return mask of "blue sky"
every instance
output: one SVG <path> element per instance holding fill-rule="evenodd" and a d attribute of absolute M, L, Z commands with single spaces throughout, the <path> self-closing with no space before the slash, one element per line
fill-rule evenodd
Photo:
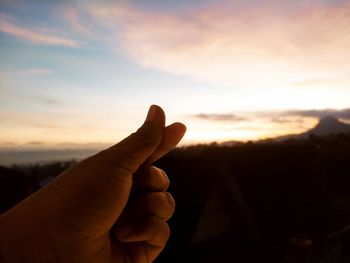
<path fill-rule="evenodd" d="M 343 112 L 349 108 L 350 85 L 350 1 L 272 1 L 160 1 L 5 1 L 0 3 L 0 147 L 30 147 L 35 144 L 44 147 L 55 147 L 79 144 L 114 143 L 136 129 L 142 122 L 149 105 L 156 104 L 163 106 L 168 115 L 168 122 L 183 121 L 188 127 L 188 132 L 184 140 L 185 144 L 201 142 L 257 139 L 304 131 L 316 124 L 318 116 L 304 115 L 311 110 Z"/>

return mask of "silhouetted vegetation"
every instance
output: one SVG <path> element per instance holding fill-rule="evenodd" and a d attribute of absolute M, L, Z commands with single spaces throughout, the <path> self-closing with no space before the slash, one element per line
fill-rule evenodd
<path fill-rule="evenodd" d="M 318 262 L 326 257 L 345 260 L 350 249 L 348 240 L 350 236 L 346 231 L 340 235 L 336 234 L 330 240 L 329 236 L 347 227 L 350 223 L 350 175 L 349 171 L 350 155 L 350 135 L 341 134 L 319 137 L 312 135 L 304 139 L 291 139 L 281 142 L 269 141 L 241 144 L 231 147 L 221 147 L 215 144 L 194 146 L 175 150 L 157 164 L 168 172 L 172 183 L 171 190 L 177 202 L 177 209 L 170 223 L 174 231 L 168 246 L 163 254 L 164 263 L 175 257 L 177 258 L 171 262 L 229 262 L 282 262 L 286 259 L 287 251 L 290 246 L 288 240 L 292 237 L 303 237 L 313 240 L 310 262 Z M 193 243 L 193 236 L 199 234 L 195 231 L 212 231 L 210 224 L 225 224 L 224 217 L 218 220 L 220 212 L 212 210 L 212 219 L 203 213 L 211 192 L 215 192 L 219 201 L 216 205 L 226 216 L 229 226 L 226 231 L 218 231 L 217 235 L 211 233 L 210 237 L 198 243 Z M 199 222 L 205 216 L 207 223 L 198 229 Z M 230 180 L 228 176 L 235 179 Z"/>
<path fill-rule="evenodd" d="M 54 162 L 42 163 L 35 163 L 20 165 L 12 165 L 11 169 L 12 168 L 16 170 L 20 171 L 26 175 L 28 177 L 34 179 L 42 186 L 46 184 L 72 165 L 76 163 L 75 159 L 69 161 Z"/>
<path fill-rule="evenodd" d="M 155 164 L 166 171 L 171 181 L 170 191 L 173 195 L 177 204 L 176 212 L 169 222 L 172 230 L 172 234 L 167 246 L 156 262 L 349 262 L 350 246 L 350 232 L 346 230 L 350 222 L 350 135 L 343 134 L 320 137 L 312 135 L 303 139 L 291 139 L 280 142 L 267 141 L 243 143 L 228 147 L 223 147 L 217 144 L 192 146 L 176 149 Z M 53 178 L 74 163 L 74 161 L 11 167 L 30 178 L 46 183 L 45 178 Z"/>

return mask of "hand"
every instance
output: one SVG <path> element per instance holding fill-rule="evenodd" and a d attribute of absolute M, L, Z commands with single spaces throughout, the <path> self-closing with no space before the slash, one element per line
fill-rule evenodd
<path fill-rule="evenodd" d="M 112 263 L 121 262 L 135 263 L 152 262 L 162 250 L 169 236 L 169 228 L 166 221 L 173 213 L 175 204 L 170 194 L 166 192 L 169 182 L 164 172 L 151 164 L 176 146 L 183 136 L 186 129 L 183 124 L 177 123 L 165 127 L 165 115 L 161 108 L 153 105 L 150 109 L 145 122 L 139 130 L 117 144 L 81 162 L 64 172 L 54 181 L 34 194 L 6 213 L 0 216 L 0 262 L 63 262 L 67 263 L 72 262 Z"/>

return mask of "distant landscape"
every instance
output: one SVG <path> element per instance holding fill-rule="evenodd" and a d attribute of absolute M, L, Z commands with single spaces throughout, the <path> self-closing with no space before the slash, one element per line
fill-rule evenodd
<path fill-rule="evenodd" d="M 41 163 L 59 161 L 80 160 L 92 155 L 103 149 L 105 147 L 109 147 L 106 145 L 95 145 L 88 147 L 80 147 L 72 145 L 71 147 L 56 149 L 25 149 L 17 148 L 15 149 L 0 147 L 0 165 L 4 165 L 7 166 L 15 164 L 26 164 Z M 350 125 L 340 121 L 334 117 L 329 116 L 320 119 L 319 123 L 312 129 L 300 134 L 287 135 L 275 138 L 267 139 L 259 141 L 255 141 L 255 143 L 271 143 L 282 142 L 288 140 L 292 140 L 305 139 L 312 135 L 317 136 L 324 136 L 334 134 L 345 134 L 350 133 Z M 221 146 L 232 146 L 245 143 L 236 141 L 228 141 L 218 144 Z"/>
<path fill-rule="evenodd" d="M 94 149 L 62 149 L 32 150 L 22 150 L 18 149 L 14 150 L 0 150 L 0 165 L 4 165 L 7 166 L 15 164 L 24 164 L 43 163 L 59 161 L 74 160 L 80 160 L 92 155 L 103 149 L 92 148 Z"/>

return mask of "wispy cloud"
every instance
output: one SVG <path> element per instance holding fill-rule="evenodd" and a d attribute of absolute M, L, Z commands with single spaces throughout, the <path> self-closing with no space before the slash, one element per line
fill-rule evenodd
<path fill-rule="evenodd" d="M 92 31 L 93 27 L 89 27 L 87 24 L 87 20 L 86 22 L 83 18 L 83 16 L 77 9 L 70 7 L 65 7 L 63 11 L 62 10 L 62 14 L 67 21 L 70 25 L 74 31 L 80 34 L 91 36 L 93 35 Z"/>
<path fill-rule="evenodd" d="M 14 19 L 7 15 L 0 13 L 0 32 L 8 34 L 12 36 L 35 44 L 46 45 L 63 46 L 72 48 L 76 48 L 81 45 L 75 40 L 71 38 L 55 35 L 47 32 L 48 30 L 28 28 L 29 27 L 22 26 L 15 22 Z"/>
<path fill-rule="evenodd" d="M 17 76 L 23 77 L 26 76 L 45 75 L 49 75 L 54 73 L 54 71 L 50 69 L 44 68 L 33 68 L 29 69 L 18 70 L 4 71 L 0 71 L 0 77 Z"/>
<path fill-rule="evenodd" d="M 199 114 L 193 115 L 193 117 L 200 119 L 211 121 L 220 121 L 218 122 L 228 121 L 232 122 L 243 121 L 247 119 L 233 114 L 207 114 L 201 113 Z"/>
<path fill-rule="evenodd" d="M 281 124 L 283 124 L 298 123 L 303 124 L 304 122 L 305 121 L 301 118 L 300 117 L 296 119 L 294 118 L 292 119 L 284 117 L 273 117 L 269 120 L 271 120 L 271 122 Z"/>
<path fill-rule="evenodd" d="M 63 104 L 61 103 L 62 102 L 56 99 L 48 98 L 46 98 L 41 101 L 47 105 L 50 105 L 55 106 Z"/>
<path fill-rule="evenodd" d="M 236 109 L 244 109 L 251 106 L 256 110 L 267 110 L 297 108 L 321 108 L 332 107 L 339 108 L 348 107 L 347 97 L 350 93 L 349 87 L 350 49 L 350 1 L 276 1 L 272 0 L 230 1 L 221 0 L 203 3 L 187 8 L 173 10 L 145 8 L 134 2 L 124 1 L 116 3 L 108 2 L 97 2 L 86 4 L 69 5 L 63 16 L 77 35 L 103 43 L 118 54 L 127 55 L 141 66 L 170 73 L 183 75 L 198 81 L 213 84 L 217 89 L 230 87 L 230 93 L 222 100 L 229 99 Z"/>
<path fill-rule="evenodd" d="M 331 87 L 335 87 L 333 88 L 340 87 L 349 87 L 350 83 L 350 74 L 342 74 L 342 76 L 336 76 L 327 77 L 312 79 L 308 79 L 298 82 L 295 83 L 291 86 L 298 88 L 310 88 Z"/>
<path fill-rule="evenodd" d="M 287 116 L 292 116 L 311 117 L 320 118 L 324 117 L 331 116 L 341 119 L 350 120 L 350 107 L 345 109 L 338 110 L 334 109 L 312 110 L 294 110 L 283 112 L 282 115 Z"/>
<path fill-rule="evenodd" d="M 339 119 L 350 120 L 350 108 L 340 109 L 341 110 L 333 109 L 321 109 L 299 110 L 264 111 L 250 112 L 240 112 L 239 115 L 234 114 L 230 113 L 217 113 L 213 114 L 207 113 L 203 113 L 192 115 L 193 117 L 204 120 L 215 122 L 255 122 L 258 120 L 266 120 L 266 121 L 278 124 L 301 124 L 305 123 L 307 118 L 314 118 L 318 119 L 329 116 L 332 116 Z"/>
<path fill-rule="evenodd" d="M 291 85 L 296 82 L 311 79 L 318 78 L 320 74 L 327 75 L 341 74 L 350 64 L 348 57 L 350 50 L 350 22 L 349 3 L 345 2 L 334 5 L 302 1 L 297 4 L 280 3 L 275 1 L 262 1 L 237 7 L 235 3 L 222 1 L 217 4 L 175 13 L 174 12 L 142 10 L 133 6 L 104 4 L 92 6 L 87 13 L 100 25 L 104 25 L 110 29 L 114 27 L 119 39 L 119 45 L 136 61 L 144 66 L 178 74 L 185 74 L 201 80 L 230 85 L 246 85 L 264 87 L 272 85 Z M 76 14 L 71 16 L 71 23 L 78 28 L 82 28 L 82 24 L 77 24 Z"/>

